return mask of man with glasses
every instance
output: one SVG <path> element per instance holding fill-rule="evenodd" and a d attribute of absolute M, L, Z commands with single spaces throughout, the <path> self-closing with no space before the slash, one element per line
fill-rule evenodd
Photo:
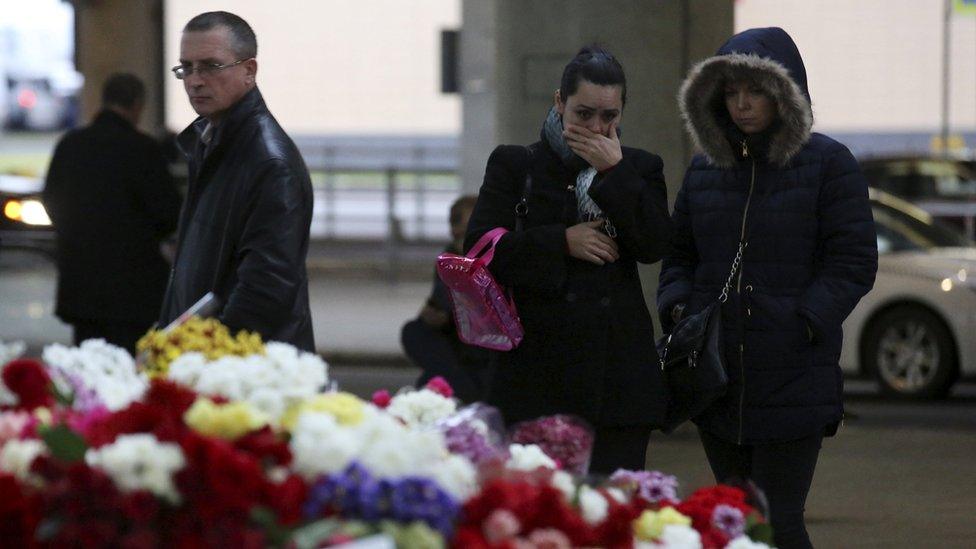
<path fill-rule="evenodd" d="M 171 70 L 182 83 L 198 118 L 176 138 L 189 163 L 189 187 L 181 215 L 175 263 L 161 313 L 160 326 L 166 326 L 211 291 L 220 304 L 216 317 L 233 330 L 255 330 L 265 339 L 289 343 L 309 352 L 314 350 L 305 261 L 308 248 L 313 199 L 308 171 L 295 145 L 268 110 L 255 82 L 258 65 L 256 36 L 250 26 L 237 15 L 221 11 L 204 13 L 191 19 L 183 29 L 179 65 Z"/>

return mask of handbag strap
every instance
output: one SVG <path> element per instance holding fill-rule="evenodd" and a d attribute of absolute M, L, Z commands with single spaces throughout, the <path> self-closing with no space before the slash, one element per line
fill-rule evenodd
<path fill-rule="evenodd" d="M 496 227 L 483 235 L 469 251 L 465 256 L 469 258 L 478 258 L 487 247 L 487 252 L 480 258 L 485 266 L 490 263 L 493 257 L 495 246 L 502 236 L 509 231 L 503 227 Z"/>
<path fill-rule="evenodd" d="M 718 299 L 720 303 L 724 303 L 727 301 L 729 292 L 731 289 L 733 279 L 735 276 L 741 265 L 744 250 L 748 243 L 740 240 L 736 255 L 732 263 L 732 267 L 726 282 Z"/>

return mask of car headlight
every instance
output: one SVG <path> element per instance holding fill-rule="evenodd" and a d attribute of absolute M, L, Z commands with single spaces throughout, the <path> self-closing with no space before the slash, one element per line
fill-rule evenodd
<path fill-rule="evenodd" d="M 19 199 L 11 199 L 6 202 L 3 209 L 4 216 L 14 221 L 18 221 L 29 225 L 40 226 L 50 226 L 52 223 L 43 205 L 39 200 L 33 199 L 17 200 Z"/>

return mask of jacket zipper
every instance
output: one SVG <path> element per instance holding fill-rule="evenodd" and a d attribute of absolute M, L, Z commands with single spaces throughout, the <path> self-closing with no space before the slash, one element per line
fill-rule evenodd
<path fill-rule="evenodd" d="M 739 354 L 740 374 L 741 385 L 739 403 L 739 421 L 738 444 L 743 445 L 743 424 L 745 388 L 744 345 L 744 334 L 740 334 Z M 756 165 L 755 158 L 750 157 L 747 145 L 745 139 L 742 142 L 742 151 L 743 157 L 751 158 L 751 174 L 749 191 L 743 215 L 740 237 L 740 243 L 744 242 L 745 236 L 747 217 L 754 189 L 756 172 Z M 741 290 L 742 275 L 744 268 L 744 261 L 741 261 L 737 278 L 737 292 L 739 295 L 740 314 L 741 312 L 741 305 L 742 301 Z M 738 320 L 741 324 L 741 313 Z"/>

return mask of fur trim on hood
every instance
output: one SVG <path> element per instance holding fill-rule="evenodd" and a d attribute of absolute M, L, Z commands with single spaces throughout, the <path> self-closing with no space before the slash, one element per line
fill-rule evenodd
<path fill-rule="evenodd" d="M 753 29 L 732 38 L 716 55 L 701 62 L 692 68 L 680 89 L 678 99 L 681 112 L 686 128 L 699 150 L 704 153 L 713 164 L 722 168 L 733 167 L 737 158 L 726 136 L 725 126 L 714 110 L 716 105 L 722 105 L 725 82 L 745 79 L 753 82 L 775 101 L 778 113 L 778 127 L 770 138 L 767 160 L 773 164 L 784 167 L 809 139 L 813 122 L 812 110 L 806 87 L 805 69 L 793 42 L 782 29 Z M 783 35 L 792 49 L 781 43 Z M 778 40 L 762 40 L 771 34 Z M 777 51 L 769 51 L 771 46 L 780 46 Z M 728 51 L 731 44 L 740 46 Z M 785 58 L 786 64 L 777 60 Z M 758 45 L 750 48 L 755 41 Z"/>

